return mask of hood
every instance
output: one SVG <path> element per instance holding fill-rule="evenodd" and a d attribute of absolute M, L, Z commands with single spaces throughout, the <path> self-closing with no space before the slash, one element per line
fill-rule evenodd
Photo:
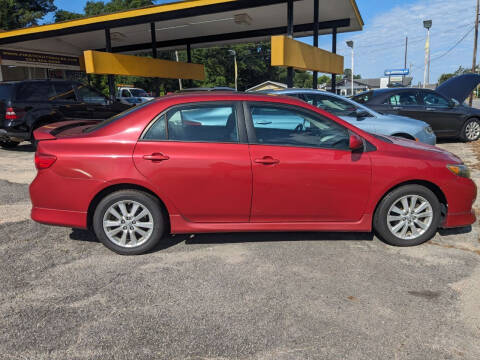
<path fill-rule="evenodd" d="M 476 74 L 464 74 L 449 79 L 437 87 L 436 91 L 448 98 L 448 99 L 453 98 L 461 103 L 463 103 L 466 99 L 480 82 L 480 75 Z"/>
<path fill-rule="evenodd" d="M 424 151 L 429 153 L 428 157 L 435 157 L 440 158 L 446 161 L 449 161 L 453 163 L 463 163 L 459 157 L 452 153 L 442 149 L 435 146 L 411 140 L 396 137 L 386 136 L 385 137 L 392 141 L 393 144 L 406 148 L 413 151 Z"/>

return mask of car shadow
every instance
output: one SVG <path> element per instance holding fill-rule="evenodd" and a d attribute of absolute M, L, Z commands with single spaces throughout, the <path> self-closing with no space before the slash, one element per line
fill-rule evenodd
<path fill-rule="evenodd" d="M 438 230 L 438 234 L 441 236 L 446 236 L 455 235 L 466 234 L 472 232 L 472 226 L 468 226 L 464 227 L 454 228 L 444 229 L 440 229 Z"/>
<path fill-rule="evenodd" d="M 215 233 L 193 234 L 185 234 L 169 235 L 163 238 L 159 245 L 149 253 L 152 253 L 170 248 L 183 242 L 187 245 L 212 244 L 226 244 L 262 242 L 283 242 L 316 241 L 372 241 L 374 237 L 374 233 L 338 232 L 244 232 L 242 233 Z M 91 231 L 80 229 L 73 229 L 69 236 L 71 240 L 89 242 L 95 242 L 99 243 L 99 241 Z"/>

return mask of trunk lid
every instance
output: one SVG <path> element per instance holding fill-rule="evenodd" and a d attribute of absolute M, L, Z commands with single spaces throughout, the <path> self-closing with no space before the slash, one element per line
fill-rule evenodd
<path fill-rule="evenodd" d="M 83 130 L 98 123 L 98 121 L 92 120 L 74 120 L 70 121 L 67 121 L 52 123 L 39 128 L 34 131 L 34 136 L 36 141 L 49 140 L 54 140 L 60 138 L 75 137 L 84 135 Z"/>

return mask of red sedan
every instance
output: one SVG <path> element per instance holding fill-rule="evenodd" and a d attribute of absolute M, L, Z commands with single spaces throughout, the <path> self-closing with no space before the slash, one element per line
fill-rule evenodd
<path fill-rule="evenodd" d="M 438 148 L 408 140 L 379 136 L 364 132 L 334 116 L 294 98 L 232 93 L 192 93 L 168 96 L 142 105 L 100 123 L 71 121 L 47 125 L 34 133 L 39 145 L 35 157 L 38 174 L 30 187 L 33 219 L 38 222 L 77 228 L 92 229 L 103 244 L 120 254 L 140 254 L 153 248 L 165 234 L 217 232 L 268 231 L 374 231 L 387 243 L 399 246 L 413 246 L 429 240 L 440 227 L 448 228 L 471 225 L 475 220 L 472 204 L 476 197 L 476 186 L 469 177 L 469 170 L 456 156 Z"/>

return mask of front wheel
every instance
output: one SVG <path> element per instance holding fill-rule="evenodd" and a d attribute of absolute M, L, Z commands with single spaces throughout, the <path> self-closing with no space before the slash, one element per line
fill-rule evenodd
<path fill-rule="evenodd" d="M 424 186 L 418 185 L 406 185 L 393 190 L 382 199 L 374 215 L 374 229 L 381 240 L 391 245 L 398 246 L 415 246 L 430 240 L 435 234 L 440 223 L 441 219 L 441 208 L 439 200 L 433 192 Z"/>
<path fill-rule="evenodd" d="M 0 142 L 0 147 L 7 149 L 11 149 L 14 148 L 19 145 L 20 142 L 8 140 L 3 140 L 1 141 Z"/>
<path fill-rule="evenodd" d="M 469 119 L 464 125 L 461 135 L 461 139 L 466 142 L 475 141 L 479 139 L 480 137 L 480 121 L 477 119 Z"/>
<path fill-rule="evenodd" d="M 135 190 L 121 190 L 108 195 L 100 201 L 93 215 L 93 229 L 98 239 L 108 248 L 122 255 L 135 255 L 147 252 L 155 247 L 159 242 L 165 230 L 165 218 L 160 206 L 158 199 L 146 193 Z"/>

